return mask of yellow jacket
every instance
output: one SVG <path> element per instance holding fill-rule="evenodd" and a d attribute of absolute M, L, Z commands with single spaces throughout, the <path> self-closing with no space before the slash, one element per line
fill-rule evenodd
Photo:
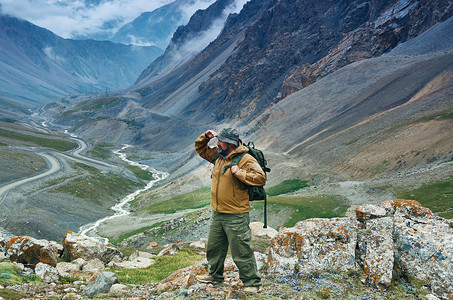
<path fill-rule="evenodd" d="M 247 152 L 248 148 L 239 141 L 239 146 L 232 152 L 224 158 L 220 154 L 215 163 L 212 173 L 211 202 L 211 207 L 215 212 L 219 213 L 236 214 L 245 213 L 250 211 L 248 191 L 244 184 L 255 186 L 260 186 L 264 185 L 266 180 L 265 175 L 255 158 L 249 154 L 245 154 L 238 163 L 239 171 L 233 175 L 229 167 L 223 175 L 224 167 L 229 165 L 236 154 Z M 217 147 L 212 147 L 208 146 L 209 140 L 203 133 L 195 142 L 195 150 L 201 157 L 210 162 L 213 162 L 217 153 Z"/>

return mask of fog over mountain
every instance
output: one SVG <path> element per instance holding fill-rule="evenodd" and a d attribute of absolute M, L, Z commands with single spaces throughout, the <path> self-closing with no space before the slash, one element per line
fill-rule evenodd
<path fill-rule="evenodd" d="M 43 28 L 34 25 L 26 21 L 5 15 L 0 15 L 0 90 L 3 96 L 10 99 L 23 101 L 24 105 L 29 106 L 52 102 L 72 94 L 91 92 L 103 92 L 127 88 L 132 84 L 145 66 L 161 53 L 159 48 L 153 46 L 142 47 L 89 40 L 79 40 L 64 39 Z"/>

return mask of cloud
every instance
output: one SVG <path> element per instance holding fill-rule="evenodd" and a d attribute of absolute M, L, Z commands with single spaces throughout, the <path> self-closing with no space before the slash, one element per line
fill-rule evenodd
<path fill-rule="evenodd" d="M 174 0 L 99 0 L 95 1 L 69 0 L 0 0 L 0 5 L 3 14 L 9 14 L 26 20 L 32 23 L 50 30 L 55 33 L 65 38 L 71 38 L 75 36 L 79 36 L 90 35 L 98 33 L 113 33 L 120 27 L 138 17 L 141 13 L 154 10 Z"/>
<path fill-rule="evenodd" d="M 216 39 L 223 29 L 228 16 L 234 13 L 239 13 L 243 7 L 249 0 L 236 0 L 236 1 L 224 9 L 221 16 L 218 19 L 214 20 L 210 27 L 205 31 L 201 32 L 193 38 L 182 45 L 173 53 L 172 65 L 177 65 L 181 63 L 202 51 L 206 47 L 213 41 Z"/>

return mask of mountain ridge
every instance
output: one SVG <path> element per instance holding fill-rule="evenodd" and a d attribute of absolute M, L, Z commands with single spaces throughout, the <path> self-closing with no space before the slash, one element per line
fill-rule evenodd
<path fill-rule="evenodd" d="M 0 89 L 7 98 L 23 100 L 26 105 L 33 106 L 57 100 L 69 94 L 117 89 L 123 89 L 129 86 L 144 66 L 160 53 L 156 47 L 139 47 L 89 40 L 79 41 L 61 38 L 46 30 L 26 21 L 1 14 L 0 18 L 1 28 L 0 33 L 1 37 L 0 72 L 1 82 Z"/>

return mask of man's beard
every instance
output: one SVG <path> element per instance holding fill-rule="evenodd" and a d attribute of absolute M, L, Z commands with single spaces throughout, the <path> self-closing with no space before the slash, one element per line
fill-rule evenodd
<path fill-rule="evenodd" d="M 229 144 L 225 150 L 219 145 L 217 150 L 218 154 L 219 154 L 223 157 L 225 158 L 228 154 L 229 150 Z"/>

